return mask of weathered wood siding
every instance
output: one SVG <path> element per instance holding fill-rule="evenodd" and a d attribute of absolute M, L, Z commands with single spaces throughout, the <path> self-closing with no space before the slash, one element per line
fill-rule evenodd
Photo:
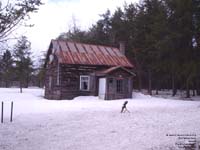
<path fill-rule="evenodd" d="M 130 74 L 125 71 L 121 69 L 114 71 L 106 76 L 107 81 L 106 84 L 107 82 L 106 96 L 106 100 L 122 99 L 125 98 L 132 98 L 133 79 L 133 78 Z M 122 80 L 122 92 L 118 93 L 117 90 L 117 80 L 120 80 L 118 79 Z"/>
<path fill-rule="evenodd" d="M 93 73 L 96 69 L 96 67 L 91 66 L 67 65 L 62 65 L 61 70 L 61 81 L 62 79 L 61 86 L 61 98 L 64 99 L 72 99 L 75 97 L 80 96 L 84 96 L 95 95 L 96 91 L 96 78 Z M 83 75 L 88 75 L 90 78 L 89 91 L 84 91 L 80 90 L 80 76 Z"/>
<path fill-rule="evenodd" d="M 57 68 L 59 67 L 57 61 L 58 63 L 56 56 L 54 60 L 51 64 L 48 64 L 46 68 L 45 79 L 45 98 L 50 99 L 54 99 L 58 100 L 61 99 L 61 95 L 60 84 L 59 85 L 61 76 L 58 72 L 60 69 Z M 57 82 L 57 78 L 59 78 L 59 84 L 58 82 Z M 59 77 L 58 76 L 59 74 Z"/>
<path fill-rule="evenodd" d="M 99 78 L 101 78 L 102 77 L 95 76 L 95 71 L 104 70 L 102 69 L 106 69 L 109 67 L 99 66 L 74 65 L 58 64 L 57 61 L 56 57 L 53 62 L 46 67 L 45 91 L 45 98 L 50 99 L 55 99 L 59 100 L 62 99 L 73 99 L 74 97 L 81 96 L 98 96 L 99 86 Z M 122 69 L 118 69 L 104 76 L 105 77 L 107 81 L 106 90 L 106 98 L 104 99 L 110 100 L 114 99 L 131 98 L 132 96 L 132 89 L 133 83 L 132 75 Z M 83 75 L 88 75 L 90 78 L 89 91 L 84 91 L 80 90 L 80 76 Z M 123 92 L 121 93 L 117 93 L 117 80 L 119 79 L 123 80 Z"/>

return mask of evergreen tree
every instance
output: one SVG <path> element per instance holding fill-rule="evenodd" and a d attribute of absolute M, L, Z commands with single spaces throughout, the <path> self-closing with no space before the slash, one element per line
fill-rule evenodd
<path fill-rule="evenodd" d="M 156 0 L 146 0 L 139 6 L 139 10 L 140 9 L 136 18 L 135 40 L 134 43 L 136 43 L 136 47 L 139 51 L 137 55 L 138 61 L 141 65 L 143 69 L 146 73 L 148 78 L 148 90 L 149 94 L 152 94 L 152 81 L 153 77 L 155 77 L 162 68 L 163 67 L 159 64 L 163 62 L 162 61 L 161 57 L 163 52 L 162 53 L 164 43 L 166 36 L 166 20 L 167 16 L 166 11 L 164 5 L 162 1 Z"/>
<path fill-rule="evenodd" d="M 6 89 L 8 86 L 9 88 L 9 82 L 11 81 L 12 75 L 13 63 L 13 59 L 11 54 L 9 50 L 6 50 L 3 54 L 3 56 L 1 60 L 1 74 L 2 80 L 5 84 Z"/>
<path fill-rule="evenodd" d="M 198 94 L 200 94 L 200 60 L 199 62 L 200 53 L 200 0 L 144 0 L 137 4 L 125 4 L 123 8 L 117 8 L 112 15 L 109 10 L 104 14 L 101 17 L 88 31 L 84 31 L 76 30 L 79 32 L 72 32 L 68 35 L 69 39 L 73 39 L 88 43 L 109 45 L 113 46 L 117 46 L 119 41 L 124 41 L 126 44 L 126 56 L 134 63 L 136 67 L 135 69 L 137 73 L 140 90 L 144 84 L 147 89 L 148 87 L 149 94 L 152 94 L 152 89 L 159 89 L 164 88 L 172 89 L 172 95 L 175 96 L 178 88 L 186 90 L 186 97 L 190 97 L 190 89 L 193 89 L 193 95 L 195 95 L 195 88 Z"/>
<path fill-rule="evenodd" d="M 168 25 L 170 29 L 169 40 L 171 50 L 172 50 L 170 55 L 172 59 L 171 67 L 172 73 L 176 79 L 173 81 L 180 80 L 181 84 L 181 88 L 182 88 L 186 89 L 187 93 L 187 97 L 190 97 L 189 88 L 190 90 L 190 85 L 192 82 L 193 77 L 195 73 L 194 74 L 194 70 L 189 69 L 194 67 L 196 66 L 191 66 L 191 64 L 195 65 L 195 63 L 193 63 L 193 53 L 192 40 L 193 36 L 192 17 L 192 0 L 166 0 L 166 3 L 169 9 L 168 14 L 169 14 Z M 173 67 L 176 66 L 178 67 Z"/>
<path fill-rule="evenodd" d="M 27 37 L 23 36 L 18 40 L 18 41 L 14 48 L 14 55 L 16 66 L 15 65 L 16 74 L 20 83 L 20 91 L 22 94 L 22 87 L 28 87 L 28 83 L 32 72 L 33 70 L 33 64 L 32 62 L 30 48 L 31 50 L 31 44 L 27 39 Z"/>
<path fill-rule="evenodd" d="M 197 68 L 199 68 L 200 68 L 200 60 L 199 62 L 200 54 L 200 0 L 193 0 L 193 31 L 194 29 L 193 43 L 194 55 L 195 61 Z M 197 93 L 197 95 L 200 95 L 200 70 L 198 69 L 197 69 L 197 73 L 196 75 L 195 82 L 194 86 L 195 86 Z"/>
<path fill-rule="evenodd" d="M 40 57 L 38 66 L 35 70 L 35 74 L 38 82 L 38 86 L 41 87 L 45 86 L 44 85 L 45 77 L 45 67 L 44 69 L 45 64 L 45 60 L 46 54 L 42 54 Z"/>

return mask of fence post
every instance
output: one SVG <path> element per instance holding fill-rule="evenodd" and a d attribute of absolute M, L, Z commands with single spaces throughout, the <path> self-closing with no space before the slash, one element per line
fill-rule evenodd
<path fill-rule="evenodd" d="M 13 100 L 11 103 L 11 111 L 10 118 L 10 122 L 12 122 L 13 118 Z"/>
<path fill-rule="evenodd" d="M 200 147 L 199 143 L 198 139 L 197 141 L 196 139 L 195 150 L 199 150 L 199 145 Z"/>
<path fill-rule="evenodd" d="M 2 104 L 1 107 L 2 105 L 1 110 L 1 123 L 3 123 L 3 102 L 2 100 Z"/>

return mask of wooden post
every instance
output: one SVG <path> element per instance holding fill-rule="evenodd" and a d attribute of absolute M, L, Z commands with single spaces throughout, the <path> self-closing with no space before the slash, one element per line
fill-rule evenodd
<path fill-rule="evenodd" d="M 200 141 L 196 141 L 195 148 L 195 150 L 199 150 L 199 145 L 200 147 L 199 142 Z"/>
<path fill-rule="evenodd" d="M 2 103 L 1 107 L 2 105 L 1 110 L 1 123 L 3 123 L 3 101 Z"/>
<path fill-rule="evenodd" d="M 11 111 L 10 118 L 10 122 L 12 122 L 13 118 L 13 100 L 11 103 Z"/>

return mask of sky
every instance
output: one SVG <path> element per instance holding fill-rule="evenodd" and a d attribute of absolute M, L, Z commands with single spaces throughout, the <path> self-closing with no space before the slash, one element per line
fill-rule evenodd
<path fill-rule="evenodd" d="M 107 9 L 111 10 L 111 14 L 118 7 L 122 7 L 126 3 L 128 4 L 138 2 L 138 0 L 43 0 L 44 5 L 40 6 L 38 12 L 30 15 L 31 19 L 26 23 L 34 24 L 34 27 L 29 28 L 25 28 L 21 27 L 21 28 L 17 30 L 16 36 L 26 35 L 31 42 L 33 54 L 39 55 L 43 52 L 47 51 L 48 47 L 50 43 L 51 39 L 54 39 L 59 36 L 59 34 L 63 32 L 67 32 L 73 25 L 73 20 L 75 20 L 76 25 L 83 30 L 86 30 L 94 24 L 101 17 L 98 15 L 105 13 Z"/>

